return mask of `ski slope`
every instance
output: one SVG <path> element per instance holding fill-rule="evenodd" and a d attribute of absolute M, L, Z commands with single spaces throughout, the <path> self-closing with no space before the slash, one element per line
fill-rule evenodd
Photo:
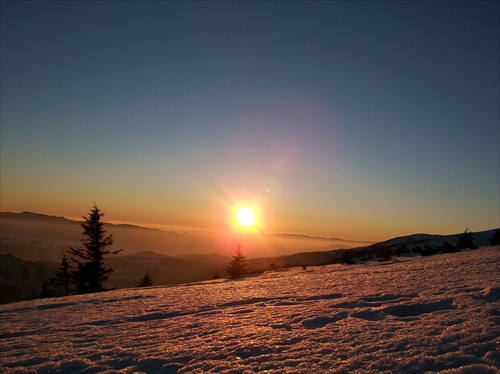
<path fill-rule="evenodd" d="M 500 373 L 500 247 L 489 247 L 478 250 L 424 257 L 398 257 L 389 262 L 369 262 L 364 264 L 298 268 L 232 280 L 225 279 L 174 286 L 160 286 L 142 289 L 127 289 L 95 294 L 20 302 L 0 306 L 0 371 L 4 373 L 73 373 L 77 372 L 138 373 L 377 373 L 381 372 L 400 373 Z"/>

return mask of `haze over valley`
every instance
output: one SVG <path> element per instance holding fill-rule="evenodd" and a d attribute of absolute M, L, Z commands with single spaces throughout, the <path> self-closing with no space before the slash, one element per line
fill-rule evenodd
<path fill-rule="evenodd" d="M 217 240 L 217 236 L 207 236 L 146 228 L 138 226 L 106 223 L 104 227 L 107 233 L 113 235 L 114 240 L 113 249 L 124 249 L 116 256 L 109 258 L 106 262 L 114 271 L 110 274 L 107 287 L 128 288 L 135 287 L 147 271 L 152 276 L 155 284 L 177 284 L 212 279 L 216 275 L 226 277 L 226 268 L 239 244 L 251 269 L 258 272 L 270 270 L 272 266 L 282 268 L 329 264 L 342 261 L 346 251 L 352 253 L 351 257 L 360 259 L 380 256 L 387 250 L 391 250 L 391 257 L 405 245 L 410 253 L 426 247 L 438 248 L 446 242 L 456 245 L 458 234 L 445 236 L 441 235 L 419 234 L 396 238 L 379 243 L 359 242 L 336 238 L 320 238 L 294 234 L 247 234 L 231 235 L 232 241 Z M 81 247 L 82 229 L 80 222 L 64 218 L 29 212 L 19 213 L 0 212 L 0 288 L 2 292 L 1 302 L 35 298 L 39 295 L 43 282 L 52 277 L 70 247 Z M 474 233 L 476 246 L 488 245 L 495 229 Z"/>
<path fill-rule="evenodd" d="M 373 242 L 351 240 L 338 238 L 325 238 L 291 234 L 260 234 L 256 235 L 243 233 L 205 232 L 192 233 L 160 230 L 131 225 L 105 223 L 106 231 L 113 235 L 115 248 L 120 248 L 124 250 L 123 255 L 130 255 L 145 251 L 153 251 L 159 254 L 170 256 L 218 253 L 224 255 L 232 255 L 237 244 L 245 247 L 245 251 L 249 257 L 271 257 L 291 254 L 300 252 L 347 248 L 373 244 Z M 4 253 L 9 246 L 15 246 L 17 253 L 23 253 L 22 258 L 30 260 L 37 260 L 41 259 L 59 262 L 62 255 L 66 251 L 68 246 L 78 246 L 82 231 L 81 222 L 64 218 L 29 212 L 18 213 L 0 212 L 0 221 L 2 226 L 1 237 Z"/>

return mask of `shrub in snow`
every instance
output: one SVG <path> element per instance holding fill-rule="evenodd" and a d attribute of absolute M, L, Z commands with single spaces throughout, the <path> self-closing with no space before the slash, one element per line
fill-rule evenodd
<path fill-rule="evenodd" d="M 432 255 L 436 253 L 436 249 L 435 249 L 431 247 L 426 245 L 425 248 L 420 251 L 421 256 L 428 256 Z"/>
<path fill-rule="evenodd" d="M 247 274 L 254 274 L 252 275 L 259 274 L 263 274 L 264 272 L 264 270 L 259 268 L 260 269 L 252 269 L 247 272 Z"/>
<path fill-rule="evenodd" d="M 383 260 L 384 261 L 389 261 L 391 260 L 393 256 L 393 252 L 391 249 L 387 248 L 381 250 L 379 254 L 379 255 Z"/>
<path fill-rule="evenodd" d="M 438 247 L 438 251 L 440 251 L 444 253 L 452 253 L 460 251 L 456 247 L 449 243 L 450 242 L 445 241 L 442 246 Z"/>
<path fill-rule="evenodd" d="M 351 251 L 347 250 L 346 249 L 342 255 L 340 262 L 342 264 L 354 264 L 354 260 L 352 256 L 351 255 Z"/>

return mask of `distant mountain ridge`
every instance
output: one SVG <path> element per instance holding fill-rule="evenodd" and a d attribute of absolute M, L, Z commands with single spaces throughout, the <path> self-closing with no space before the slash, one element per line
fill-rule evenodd
<path fill-rule="evenodd" d="M 293 234 L 279 233 L 277 234 L 271 234 L 269 235 L 294 238 L 298 238 L 315 240 L 336 241 L 348 243 L 360 243 L 373 244 L 376 242 L 368 241 L 352 240 L 340 238 L 332 237 L 323 237 L 313 236 L 301 234 Z"/>
<path fill-rule="evenodd" d="M 106 231 L 114 235 L 115 241 L 113 248 L 126 248 L 120 255 L 107 260 L 107 264 L 115 270 L 110 276 L 109 286 L 121 288 L 135 287 L 147 270 L 152 277 L 155 285 L 184 283 L 212 279 L 216 273 L 224 278 L 227 265 L 231 259 L 232 252 L 221 253 L 219 246 L 208 239 L 189 234 L 169 232 L 132 225 L 106 223 Z M 49 278 L 58 266 L 69 245 L 80 246 L 81 230 L 80 222 L 58 217 L 29 212 L 18 213 L 0 212 L 0 289 L 5 296 L 0 302 L 5 302 L 37 297 L 43 280 Z M 274 256 L 247 258 L 248 263 L 252 270 L 271 270 L 271 263 L 276 268 L 320 265 L 338 262 L 347 253 L 352 257 L 368 257 L 389 250 L 395 253 L 402 245 L 410 249 L 427 246 L 438 247 L 446 241 L 455 245 L 459 234 L 447 235 L 414 234 L 391 239 L 378 243 L 350 248 L 313 250 Z M 279 234 L 276 236 L 285 238 L 285 244 L 300 241 L 307 243 L 323 243 L 330 240 L 341 240 L 345 243 L 353 243 L 349 240 L 312 237 L 305 235 Z M 474 233 L 477 246 L 489 245 L 489 240 L 496 229 Z"/>
<path fill-rule="evenodd" d="M 446 242 L 455 246 L 461 233 L 459 234 L 445 235 L 423 234 L 415 234 L 393 238 L 382 242 L 370 245 L 340 250 L 335 250 L 304 252 L 273 258 L 252 259 L 248 262 L 253 265 L 253 268 L 266 267 L 264 264 L 274 262 L 278 266 L 286 267 L 323 265 L 332 263 L 341 262 L 346 253 L 353 259 L 374 257 L 386 251 L 391 251 L 394 255 L 404 246 L 410 251 L 417 251 L 426 247 L 438 248 Z M 490 240 L 493 234 L 498 228 L 473 233 L 476 246 L 482 247 L 490 245 Z"/>
<path fill-rule="evenodd" d="M 62 217 L 53 216 L 30 212 L 17 213 L 5 212 L 0 212 L 0 253 L 12 253 L 26 260 L 44 260 L 58 262 L 69 246 L 79 246 L 82 232 L 81 221 L 72 220 Z M 116 224 L 105 222 L 105 229 L 108 234 L 113 234 L 114 240 L 113 248 L 124 249 L 124 254 L 131 254 L 148 250 L 167 255 L 178 255 L 191 252 L 212 253 L 218 251 L 216 243 L 209 239 L 192 234 L 166 231 L 127 224 Z"/>
<path fill-rule="evenodd" d="M 83 222 L 83 216 L 81 220 L 70 219 L 63 216 L 59 216 L 49 215 L 28 211 L 24 211 L 19 213 L 11 212 L 0 212 L 0 219 L 4 218 L 13 219 L 24 220 L 31 219 L 49 222 L 66 223 L 71 224 Z M 157 229 L 131 224 L 124 223 L 116 224 L 104 221 L 106 225 L 121 227 L 142 229 L 144 230 L 163 231 Z"/>
<path fill-rule="evenodd" d="M 47 215 L 27 211 L 22 213 L 0 212 L 0 225 L 2 229 L 0 233 L 0 253 L 17 253 L 22 258 L 28 260 L 40 260 L 49 257 L 51 261 L 58 261 L 68 246 L 79 246 L 81 235 L 81 222 L 63 217 Z M 217 253 L 226 254 L 228 249 L 221 247 L 220 242 L 214 237 L 205 236 L 196 234 L 167 231 L 130 224 L 113 224 L 105 221 L 105 230 L 114 236 L 114 248 L 124 248 L 123 254 L 131 254 L 143 251 L 152 251 L 171 256 L 179 256 Z M 327 238 L 296 234 L 264 234 L 266 247 L 252 252 L 255 258 L 270 253 L 277 256 L 310 251 L 332 250 L 350 248 L 373 243 L 373 242 L 351 240 L 339 238 Z"/>
<path fill-rule="evenodd" d="M 399 237 L 398 237 L 368 246 L 367 248 L 395 248 L 402 245 L 405 245 L 411 248 L 419 246 L 432 246 L 436 247 L 444 244 L 444 242 L 448 242 L 453 245 L 456 245 L 458 238 L 461 233 L 448 235 L 426 234 L 419 233 L 421 234 L 415 234 Z M 492 236 L 493 232 L 498 229 L 492 229 L 473 233 L 474 235 L 476 245 L 481 246 L 489 245 L 489 240 Z"/>

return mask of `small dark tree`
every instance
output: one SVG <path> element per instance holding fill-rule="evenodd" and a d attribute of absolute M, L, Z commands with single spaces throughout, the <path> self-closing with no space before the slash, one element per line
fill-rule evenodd
<path fill-rule="evenodd" d="M 459 250 L 468 248 L 473 249 L 477 249 L 477 247 L 474 242 L 474 234 L 467 228 L 463 233 L 459 235 L 456 247 Z"/>
<path fill-rule="evenodd" d="M 54 293 L 51 288 L 51 280 L 47 279 L 43 282 L 41 291 L 39 295 L 40 298 L 47 298 L 54 297 Z"/>
<path fill-rule="evenodd" d="M 108 274 L 114 270 L 104 266 L 104 261 L 111 254 L 115 255 L 122 250 L 112 251 L 105 249 L 113 244 L 113 239 L 112 235 L 105 236 L 106 232 L 103 227 L 103 223 L 101 219 L 104 215 L 95 204 L 90 211 L 88 217 L 83 217 L 84 221 L 81 225 L 83 229 L 82 233 L 84 237 L 81 241 L 86 249 L 73 248 L 69 247 L 69 253 L 77 258 L 72 257 L 72 261 L 76 263 L 77 267 L 72 273 L 73 280 L 76 286 L 76 291 L 78 294 L 104 291 L 104 283 L 108 278 Z"/>
<path fill-rule="evenodd" d="M 248 273 L 249 269 L 244 256 L 242 254 L 241 248 L 238 244 L 235 257 L 234 255 L 232 260 L 227 267 L 227 272 L 231 278 L 235 278 L 239 277 Z"/>
<path fill-rule="evenodd" d="M 71 269 L 68 256 L 64 255 L 60 266 L 54 277 L 51 281 L 51 283 L 56 290 L 57 294 L 60 296 L 68 296 L 70 293 L 70 287 L 72 280 Z"/>
<path fill-rule="evenodd" d="M 220 276 L 217 269 L 216 268 L 213 279 L 219 279 L 220 277 Z"/>
<path fill-rule="evenodd" d="M 52 278 L 45 280 L 42 286 L 41 294 L 40 292 L 39 297 L 42 298 L 57 297 L 64 296 L 68 296 L 70 292 L 70 287 L 72 279 L 70 270 L 70 266 L 68 256 L 64 255 L 60 266 Z"/>
<path fill-rule="evenodd" d="M 144 276 L 140 282 L 139 281 L 138 287 L 148 287 L 153 285 L 153 280 L 151 276 L 150 276 L 148 271 L 147 270 Z"/>
<path fill-rule="evenodd" d="M 495 230 L 490 239 L 490 244 L 491 246 L 500 245 L 500 229 L 496 229 L 498 230 Z"/>

